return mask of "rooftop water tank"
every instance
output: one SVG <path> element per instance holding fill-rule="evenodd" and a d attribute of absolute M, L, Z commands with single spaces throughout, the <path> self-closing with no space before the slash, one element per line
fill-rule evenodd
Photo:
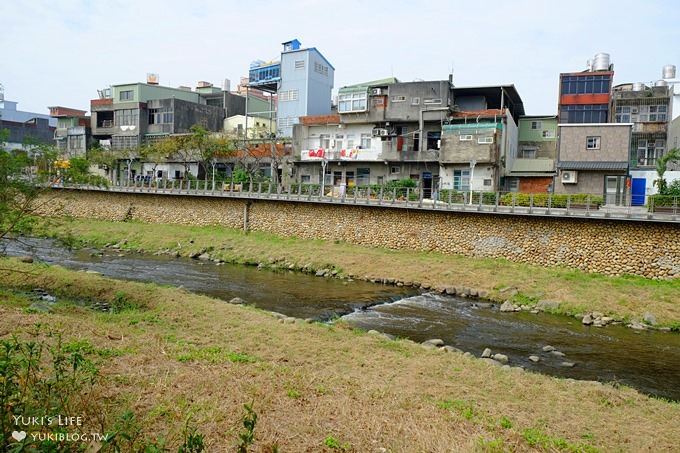
<path fill-rule="evenodd" d="M 593 71 L 608 71 L 610 66 L 610 55 L 606 53 L 598 53 L 595 57 L 593 61 Z"/>
<path fill-rule="evenodd" d="M 663 87 L 667 86 L 667 82 L 664 80 L 657 80 L 654 84 L 655 87 Z"/>
<path fill-rule="evenodd" d="M 667 65 L 663 67 L 663 73 L 662 78 L 665 79 L 674 79 L 676 76 L 676 66 L 674 65 Z"/>
<path fill-rule="evenodd" d="M 645 87 L 644 83 L 640 82 L 635 82 L 637 83 L 633 83 L 633 88 L 632 86 L 633 91 L 644 91 L 646 87 Z"/>

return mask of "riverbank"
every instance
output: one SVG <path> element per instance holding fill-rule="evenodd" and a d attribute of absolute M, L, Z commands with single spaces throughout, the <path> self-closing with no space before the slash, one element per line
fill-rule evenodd
<path fill-rule="evenodd" d="M 415 285 L 443 292 L 479 295 L 498 304 L 509 301 L 515 305 L 529 307 L 539 304 L 552 313 L 597 319 L 599 315 L 639 326 L 653 326 L 680 329 L 680 279 L 666 280 L 652 280 L 634 276 L 611 277 L 569 269 L 534 266 L 498 259 L 478 258 L 474 259 L 429 252 L 408 252 L 358 246 L 340 241 L 304 240 L 210 226 L 195 227 L 180 225 L 71 219 L 57 224 L 48 222 L 42 226 L 40 233 L 65 239 L 73 245 L 167 254 L 188 257 L 202 257 L 215 261 L 255 265 L 274 270 L 301 270 L 333 276 L 339 278 L 357 278 L 392 284 Z"/>
<path fill-rule="evenodd" d="M 673 451 L 680 431 L 675 422 L 680 416 L 680 405 L 647 397 L 627 388 L 554 378 L 513 369 L 503 369 L 461 354 L 432 349 L 404 340 L 395 341 L 334 326 L 300 322 L 286 323 L 252 307 L 232 305 L 178 289 L 109 279 L 98 275 L 24 263 L 14 260 L 0 260 L 0 338 L 29 338 L 36 324 L 62 332 L 63 343 L 85 345 L 86 356 L 98 362 L 102 383 L 91 392 L 87 414 L 99 413 L 101 426 L 114 426 L 118 416 L 127 411 L 135 415 L 138 440 L 165 438 L 175 450 L 187 419 L 203 437 L 208 451 L 234 451 L 244 430 L 245 403 L 251 405 L 257 416 L 253 451 L 311 451 L 403 452 L 422 451 Z M 122 231 L 112 224 L 108 239 L 118 239 L 111 247 L 143 247 L 144 225 L 129 225 Z M 57 301 L 44 313 L 28 307 L 35 301 L 34 287 L 55 296 Z M 203 241 L 197 231 L 180 239 L 193 246 Z M 86 307 L 96 303 L 114 307 L 114 313 L 103 313 Z M 247 237 L 233 248 L 247 247 Z M 132 236 L 116 238 L 124 230 Z M 105 225 L 89 225 L 101 230 Z M 154 241 L 162 239 L 158 230 Z"/>

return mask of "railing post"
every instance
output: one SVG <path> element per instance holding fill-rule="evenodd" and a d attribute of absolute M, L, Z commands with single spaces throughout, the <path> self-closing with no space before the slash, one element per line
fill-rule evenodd
<path fill-rule="evenodd" d="M 378 203 L 379 205 L 382 204 L 384 193 L 384 186 L 381 185 L 380 187 L 380 191 L 378 199 Z"/>
<path fill-rule="evenodd" d="M 452 199 L 453 190 L 449 190 L 448 195 L 448 209 L 451 209 Z"/>
<path fill-rule="evenodd" d="M 533 205 L 534 195 L 532 192 L 530 195 L 529 209 L 529 213 L 532 213 L 533 211 Z"/>

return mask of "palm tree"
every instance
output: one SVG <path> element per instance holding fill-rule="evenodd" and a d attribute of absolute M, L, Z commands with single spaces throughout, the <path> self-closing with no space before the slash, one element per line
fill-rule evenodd
<path fill-rule="evenodd" d="M 680 162 L 680 149 L 678 148 L 671 149 L 664 155 L 656 161 L 657 167 L 657 173 L 659 177 L 654 183 L 658 186 L 659 194 L 663 195 L 666 191 L 667 187 L 667 183 L 663 176 L 667 170 L 669 162 Z"/>

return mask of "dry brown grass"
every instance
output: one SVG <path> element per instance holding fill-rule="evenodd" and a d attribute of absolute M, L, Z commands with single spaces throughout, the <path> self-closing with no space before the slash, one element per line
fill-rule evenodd
<path fill-rule="evenodd" d="M 126 351 L 100 364 L 105 386 L 100 395 L 109 402 L 108 417 L 129 408 L 142 419 L 146 435 L 174 439 L 189 415 L 206 439 L 210 451 L 235 451 L 246 402 L 258 413 L 254 451 L 269 451 L 277 444 L 283 452 L 333 451 L 323 443 L 330 436 L 349 451 L 364 452 L 380 451 L 407 452 L 572 450 L 594 451 L 678 451 L 680 405 L 646 397 L 630 389 L 585 382 L 577 382 L 493 367 L 475 359 L 425 348 L 408 341 L 393 341 L 335 326 L 302 323 L 282 324 L 267 313 L 168 288 L 106 279 L 100 276 L 66 271 L 61 268 L 24 265 L 11 260 L 0 263 L 0 268 L 15 268 L 27 273 L 0 272 L 1 287 L 37 287 L 111 301 L 121 293 L 140 308 L 113 315 L 97 313 L 77 306 L 60 306 L 51 314 L 26 313 L 19 304 L 0 305 L 0 331 L 3 339 L 12 334 L 22 335 L 38 322 L 60 329 L 65 339 L 86 338 L 96 347 Z M 231 352 L 254 360 L 241 362 L 231 360 Z"/>

